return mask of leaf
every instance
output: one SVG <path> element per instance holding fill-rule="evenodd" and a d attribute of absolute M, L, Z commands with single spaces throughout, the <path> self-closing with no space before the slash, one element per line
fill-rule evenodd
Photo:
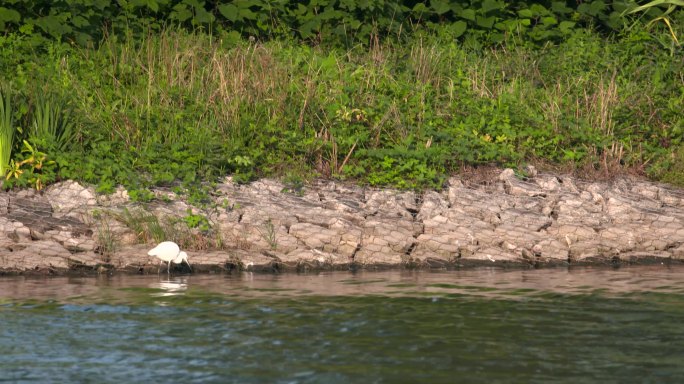
<path fill-rule="evenodd" d="M 467 23 L 464 21 L 460 20 L 452 23 L 451 28 L 452 31 L 454 35 L 454 38 L 457 38 L 463 35 L 467 29 Z"/>
<path fill-rule="evenodd" d="M 487 29 L 491 29 L 496 19 L 494 16 L 486 17 L 478 16 L 476 19 L 476 24 L 481 27 Z"/>
<path fill-rule="evenodd" d="M 581 13 L 591 16 L 598 16 L 607 6 L 602 0 L 598 0 L 590 3 L 583 3 L 578 6 L 577 10 Z"/>
<path fill-rule="evenodd" d="M 630 14 L 638 12 L 655 7 L 661 5 L 667 5 L 684 6 L 684 0 L 654 0 L 648 3 L 637 7 L 631 10 L 626 12 L 626 14 Z"/>
<path fill-rule="evenodd" d="M 562 21 L 559 25 L 559 29 L 562 33 L 567 34 L 571 32 L 574 27 L 575 27 L 576 23 L 572 21 Z"/>
<path fill-rule="evenodd" d="M 41 17 L 35 20 L 35 24 L 42 28 L 45 32 L 53 36 L 53 37 L 60 38 L 64 35 L 71 32 L 72 28 L 65 23 L 63 19 L 65 15 L 64 14 L 60 15 L 52 15 Z"/>
<path fill-rule="evenodd" d="M 556 18 L 552 16 L 542 17 L 541 22 L 542 24 L 547 26 L 556 25 L 558 22 Z"/>
<path fill-rule="evenodd" d="M 159 11 L 159 5 L 156 0 L 146 0 L 145 3 L 146 6 L 155 13 Z"/>
<path fill-rule="evenodd" d="M 602 0 L 596 0 L 598 1 L 593 1 L 590 6 L 591 12 L 595 15 L 597 15 L 603 12 L 607 7 L 606 3 Z"/>
<path fill-rule="evenodd" d="M 241 9 L 239 13 L 240 17 L 240 19 L 253 20 L 254 20 L 257 18 L 257 14 L 249 9 L 245 8 L 246 9 Z"/>
<path fill-rule="evenodd" d="M 466 9 L 462 11 L 462 12 L 459 16 L 464 19 L 472 21 L 475 21 L 476 17 L 476 13 L 475 10 L 471 9 Z"/>
<path fill-rule="evenodd" d="M 518 11 L 518 16 L 522 18 L 533 18 L 534 16 L 533 12 L 529 9 L 522 9 Z"/>
<path fill-rule="evenodd" d="M 220 13 L 227 19 L 232 22 L 236 22 L 238 18 L 238 9 L 235 5 L 231 4 L 223 4 L 218 7 Z"/>
<path fill-rule="evenodd" d="M 546 15 L 550 13 L 543 5 L 534 3 L 530 8 L 530 10 L 534 16 L 535 17 L 543 15 Z"/>
<path fill-rule="evenodd" d="M 419 2 L 413 7 L 412 12 L 417 13 L 423 13 L 427 11 L 427 7 L 426 6 L 423 2 Z"/>
<path fill-rule="evenodd" d="M 553 1 L 551 7 L 552 12 L 556 14 L 567 14 L 572 12 L 572 8 L 568 7 L 565 1 Z M 615 1 L 614 3 L 613 7 L 614 5 L 615 7 Z"/>
<path fill-rule="evenodd" d="M 243 9 L 249 8 L 253 6 L 259 5 L 259 1 L 251 0 L 235 0 L 234 3 L 238 8 Z"/>
<path fill-rule="evenodd" d="M 430 3 L 431 7 L 436 14 L 438 15 L 442 15 L 450 11 L 450 7 L 448 2 L 445 0 L 432 0 Z"/>
<path fill-rule="evenodd" d="M 215 17 L 215 16 L 207 11 L 202 7 L 198 7 L 200 8 L 195 8 L 195 16 L 192 21 L 194 25 L 199 24 L 208 24 L 214 21 Z"/>
<path fill-rule="evenodd" d="M 481 6 L 480 11 L 484 14 L 485 14 L 492 11 L 502 9 L 505 7 L 505 3 L 503 1 L 491 0 L 484 0 Z"/>
<path fill-rule="evenodd" d="M 79 15 L 78 15 L 71 19 L 71 23 L 75 26 L 80 28 L 82 27 L 86 27 L 90 25 L 89 21 L 83 17 Z"/>
<path fill-rule="evenodd" d="M 0 7 L 0 22 L 14 22 L 18 23 L 21 19 L 21 15 L 16 10 L 10 9 L 4 7 Z"/>
<path fill-rule="evenodd" d="M 173 7 L 173 11 L 171 12 L 170 17 L 172 20 L 176 20 L 180 22 L 184 22 L 188 20 L 192 17 L 192 13 L 187 7 L 185 4 L 178 4 Z"/>

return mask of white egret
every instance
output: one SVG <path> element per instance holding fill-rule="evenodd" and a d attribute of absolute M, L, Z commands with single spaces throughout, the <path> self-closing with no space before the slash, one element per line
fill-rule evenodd
<path fill-rule="evenodd" d="M 163 262 L 167 262 L 167 273 L 170 273 L 170 266 L 171 262 L 178 264 L 182 263 L 184 261 L 190 266 L 188 260 L 188 256 L 186 252 L 180 251 L 180 247 L 175 243 L 171 241 L 164 241 L 159 244 L 154 248 L 149 251 L 147 255 L 157 257 L 160 261 L 160 267 Z"/>
<path fill-rule="evenodd" d="M 192 271 L 188 260 L 188 256 L 186 252 L 182 251 L 180 251 L 178 255 L 173 261 L 176 264 L 180 264 L 184 261 L 188 266 L 188 268 Z"/>

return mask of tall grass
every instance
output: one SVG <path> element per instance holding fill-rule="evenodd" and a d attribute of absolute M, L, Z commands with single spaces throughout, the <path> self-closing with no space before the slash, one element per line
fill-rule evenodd
<path fill-rule="evenodd" d="M 71 119 L 70 113 L 61 103 L 61 102 L 53 97 L 42 95 L 38 97 L 34 108 L 31 134 L 34 138 L 46 140 L 58 150 L 62 151 L 66 150 L 68 146 L 73 144 L 76 133 L 74 129 L 74 125 Z"/>
<path fill-rule="evenodd" d="M 508 44 L 476 52 L 438 35 L 418 37 L 404 45 L 376 40 L 369 46 L 357 46 L 347 50 L 313 47 L 283 41 L 226 43 L 218 36 L 169 29 L 138 40 L 110 37 L 96 49 L 70 50 L 50 58 L 60 70 L 59 75 L 35 68 L 40 81 L 73 96 L 76 115 L 83 129 L 83 142 L 94 148 L 84 163 L 92 162 L 91 175 L 121 165 L 153 182 L 189 176 L 249 172 L 259 175 L 299 174 L 357 178 L 369 183 L 414 186 L 440 186 L 440 175 L 457 170 L 462 164 L 493 163 L 514 165 L 538 159 L 554 163 L 603 165 L 608 157 L 625 166 L 639 167 L 672 152 L 659 144 L 663 141 L 680 146 L 682 118 L 675 105 L 680 105 L 684 74 L 682 61 L 652 49 L 637 36 L 615 42 L 582 32 L 558 45 L 535 48 Z M 124 173 L 118 178 L 114 181 L 121 184 L 132 174 Z M 102 160 L 112 157 L 116 164 L 100 165 Z"/>
<path fill-rule="evenodd" d="M 13 145 L 13 141 L 15 129 L 13 125 L 13 112 L 11 107 L 10 92 L 6 91 L 3 93 L 0 89 L 0 177 L 4 177 L 7 172 L 7 168 L 9 164 Z"/>

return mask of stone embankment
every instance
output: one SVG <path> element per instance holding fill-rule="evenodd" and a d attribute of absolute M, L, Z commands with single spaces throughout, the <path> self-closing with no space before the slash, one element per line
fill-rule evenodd
<path fill-rule="evenodd" d="M 569 177 L 534 173 L 523 181 L 507 168 L 496 179 L 472 185 L 454 176 L 443 191 L 411 192 L 353 186 L 331 181 L 319 181 L 297 190 L 271 179 L 240 186 L 228 180 L 215 188 L 201 208 L 194 207 L 173 192 L 157 189 L 155 202 L 143 205 L 131 202 L 123 189 L 109 195 L 97 195 L 92 188 L 70 181 L 54 185 L 39 193 L 27 190 L 0 193 L 0 271 L 11 273 L 115 272 L 157 273 L 159 263 L 145 253 L 154 245 L 150 234 L 164 232 L 186 247 L 194 271 L 250 270 L 266 271 L 401 267 L 406 268 L 455 268 L 471 266 L 541 266 L 640 263 L 674 263 L 684 259 L 684 191 L 640 180 L 619 179 L 608 182 L 583 182 Z M 193 220 L 206 220 L 210 228 L 188 229 Z"/>

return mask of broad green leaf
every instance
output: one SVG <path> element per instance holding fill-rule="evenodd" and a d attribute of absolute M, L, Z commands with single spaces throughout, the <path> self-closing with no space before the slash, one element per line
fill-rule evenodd
<path fill-rule="evenodd" d="M 158 12 L 159 10 L 159 5 L 156 0 L 148 0 L 147 3 L 148 8 L 149 8 L 154 12 Z"/>
<path fill-rule="evenodd" d="M 574 27 L 575 27 L 576 23 L 572 21 L 562 21 L 561 23 L 560 21 L 559 27 L 558 27 L 561 32 L 566 34 L 571 32 Z"/>
<path fill-rule="evenodd" d="M 90 24 L 88 20 L 83 17 L 79 15 L 77 16 L 76 16 L 71 19 L 71 23 L 75 26 L 80 28 L 81 27 L 89 26 Z"/>
<path fill-rule="evenodd" d="M 578 12 L 586 14 L 590 16 L 597 16 L 607 7 L 605 3 L 601 0 L 597 0 L 590 3 L 585 3 L 581 4 L 577 7 Z"/>
<path fill-rule="evenodd" d="M 590 8 L 594 15 L 598 15 L 599 14 L 607 8 L 607 7 L 606 3 L 602 0 L 596 0 L 598 1 L 593 1 L 590 6 Z"/>
<path fill-rule="evenodd" d="M 178 4 L 173 7 L 173 11 L 171 12 L 170 17 L 172 20 L 176 20 L 180 22 L 184 22 L 188 20 L 192 17 L 192 13 L 187 7 L 187 5 L 180 3 L 182 4 Z"/>
<path fill-rule="evenodd" d="M 464 21 L 460 20 L 452 23 L 451 27 L 451 31 L 453 32 L 455 38 L 457 38 L 463 35 L 467 29 L 467 23 Z"/>
<path fill-rule="evenodd" d="M 460 15 L 457 15 L 464 19 L 472 21 L 475 21 L 476 17 L 476 13 L 474 9 L 464 9 Z"/>
<path fill-rule="evenodd" d="M 16 10 L 10 9 L 4 7 L 0 7 L 0 22 L 14 22 L 18 23 L 21 19 L 21 15 Z"/>
<path fill-rule="evenodd" d="M 558 14 L 567 14 L 573 12 L 572 8 L 568 7 L 565 1 L 553 1 L 551 7 L 552 12 Z"/>
<path fill-rule="evenodd" d="M 430 3 L 431 7 L 433 10 L 437 15 L 441 15 L 446 13 L 450 11 L 450 7 L 448 1 L 444 0 L 432 0 Z"/>
<path fill-rule="evenodd" d="M 558 22 L 556 18 L 552 16 L 541 17 L 541 22 L 542 24 L 547 26 L 556 25 Z"/>
<path fill-rule="evenodd" d="M 544 5 L 534 3 L 530 8 L 531 11 L 535 17 L 538 16 L 545 15 L 549 14 L 549 13 L 548 9 L 543 6 Z"/>
<path fill-rule="evenodd" d="M 223 4 L 218 7 L 220 13 L 227 19 L 232 22 L 236 22 L 238 18 L 238 9 L 235 5 L 231 4 Z"/>
<path fill-rule="evenodd" d="M 195 16 L 193 19 L 193 24 L 208 24 L 214 21 L 215 17 L 215 16 L 207 11 L 202 7 L 195 9 Z"/>
<path fill-rule="evenodd" d="M 204 8 L 203 2 L 201 5 L 198 0 L 183 0 L 183 3 L 189 5 L 197 10 L 199 8 L 205 9 Z"/>
<path fill-rule="evenodd" d="M 257 18 L 257 14 L 249 9 L 247 8 L 243 9 L 240 9 L 239 14 L 241 19 L 251 20 L 255 20 Z"/>
<path fill-rule="evenodd" d="M 522 9 L 517 12 L 519 17 L 524 18 L 531 18 L 535 17 L 533 13 L 530 9 Z"/>
<path fill-rule="evenodd" d="M 425 4 L 423 2 L 419 2 L 413 7 L 412 12 L 417 13 L 421 13 L 426 12 L 427 8 Z"/>
<path fill-rule="evenodd" d="M 64 35 L 72 31 L 71 27 L 65 23 L 65 21 L 67 15 L 64 14 L 60 15 L 52 15 L 41 17 L 35 20 L 35 24 L 42 28 L 45 32 L 55 37 L 59 38 Z"/>
<path fill-rule="evenodd" d="M 487 17 L 478 16 L 476 19 L 476 24 L 481 27 L 486 29 L 490 29 L 492 28 L 495 21 L 496 21 L 496 17 L 493 16 Z"/>
<path fill-rule="evenodd" d="M 505 7 L 505 3 L 503 1 L 497 0 L 484 0 L 480 8 L 481 12 L 485 14 L 491 11 L 502 9 Z"/>

